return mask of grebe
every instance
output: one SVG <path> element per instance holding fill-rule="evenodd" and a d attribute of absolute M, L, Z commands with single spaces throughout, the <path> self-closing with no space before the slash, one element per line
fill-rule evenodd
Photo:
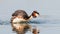
<path fill-rule="evenodd" d="M 31 18 L 35 18 L 40 14 L 36 11 L 32 11 L 34 12 L 29 16 L 27 14 L 24 10 L 19 10 L 15 11 L 12 15 L 12 17 L 11 22 L 15 22 L 26 21 L 30 20 Z"/>
<path fill-rule="evenodd" d="M 20 24 L 20 22 L 25 21 L 23 22 L 28 21 L 32 18 L 36 18 L 39 14 L 37 11 L 33 11 L 31 15 L 29 17 L 27 14 L 24 10 L 16 10 L 12 15 L 11 19 L 11 23 L 13 30 L 15 30 L 22 31 L 25 27 L 25 29 L 29 29 L 30 27 L 30 25 L 26 24 Z"/>

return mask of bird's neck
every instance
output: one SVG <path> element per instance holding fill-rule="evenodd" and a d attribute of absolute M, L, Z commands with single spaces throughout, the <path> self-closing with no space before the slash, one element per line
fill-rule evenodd
<path fill-rule="evenodd" d="M 33 18 L 33 16 L 31 14 L 29 17 L 29 20 Z"/>
<path fill-rule="evenodd" d="M 25 20 L 29 20 L 33 18 L 33 16 L 32 15 L 28 16 L 29 17 Z"/>

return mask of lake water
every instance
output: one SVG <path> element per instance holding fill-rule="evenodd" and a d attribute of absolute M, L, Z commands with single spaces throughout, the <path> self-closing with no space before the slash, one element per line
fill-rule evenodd
<path fill-rule="evenodd" d="M 52 12 L 48 11 L 50 12 L 46 11 L 44 12 L 46 13 L 40 12 L 41 14 L 39 17 L 34 19 L 35 18 L 31 19 L 32 20 L 28 23 L 31 23 L 32 26 L 37 26 L 37 27 L 40 31 L 40 33 L 38 34 L 60 34 L 60 15 L 59 11 L 52 11 L 54 12 L 50 11 Z M 0 25 L 0 33 L 3 34 L 16 34 L 14 31 L 13 33 L 10 23 L 4 23 L 7 25 L 2 24 L 4 25 Z M 31 32 L 27 32 L 26 34 L 33 34 Z"/>

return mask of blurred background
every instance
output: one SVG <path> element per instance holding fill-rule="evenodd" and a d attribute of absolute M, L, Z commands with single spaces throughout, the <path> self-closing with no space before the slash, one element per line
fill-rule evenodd
<path fill-rule="evenodd" d="M 17 10 L 25 10 L 29 16 L 34 10 L 37 10 L 40 14 L 40 16 L 38 18 L 34 19 L 31 20 L 30 23 L 38 23 L 38 25 L 36 24 L 34 25 L 38 26 L 38 27 L 40 30 L 40 34 L 58 34 L 56 33 L 60 34 L 60 0 L 0 0 L 0 33 L 3 34 L 6 33 L 4 34 L 15 34 L 17 33 L 12 33 L 11 26 L 12 25 L 7 25 L 11 23 L 9 23 L 10 21 L 10 20 L 12 13 L 16 11 Z M 28 33 L 26 34 L 30 34 L 32 33 Z M 4 24 L 5 24 L 5 25 L 4 26 Z M 3 32 L 4 32 L 4 33 L 3 33 Z"/>

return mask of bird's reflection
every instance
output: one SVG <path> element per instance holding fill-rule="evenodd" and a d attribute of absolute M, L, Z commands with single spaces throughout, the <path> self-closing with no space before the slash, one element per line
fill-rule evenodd
<path fill-rule="evenodd" d="M 38 32 L 36 28 L 32 29 L 32 26 L 29 24 L 20 24 L 18 28 L 13 28 L 12 31 L 14 31 L 18 34 L 24 34 L 28 31 L 30 31 L 34 34 L 40 33 L 39 32 L 39 30 Z"/>

